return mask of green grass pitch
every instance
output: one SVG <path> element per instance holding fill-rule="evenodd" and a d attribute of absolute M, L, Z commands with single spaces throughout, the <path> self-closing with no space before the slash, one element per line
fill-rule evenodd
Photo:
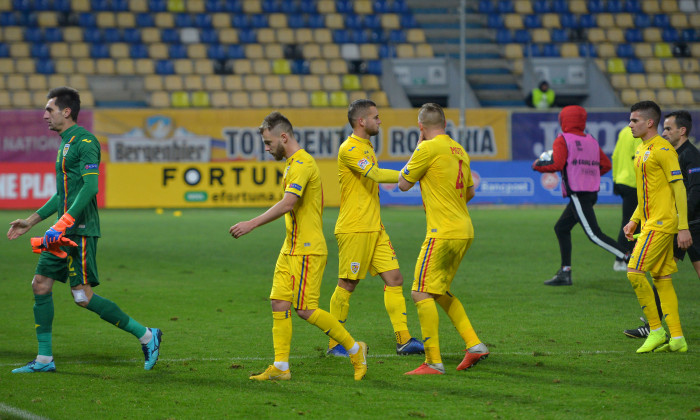
<path fill-rule="evenodd" d="M 612 271 L 614 257 L 589 242 L 579 226 L 573 230 L 573 287 L 546 287 L 541 284 L 558 269 L 559 257 L 553 226 L 563 207 L 472 207 L 476 237 L 461 266 L 451 289 L 462 301 L 481 339 L 491 348 L 490 357 L 465 373 L 454 370 L 463 355 L 463 343 L 441 309 L 440 341 L 447 375 L 412 378 L 402 375 L 422 363 L 422 356 L 397 357 L 391 326 L 383 304 L 382 283 L 379 277 L 367 277 L 353 294 L 347 326 L 352 335 L 370 345 L 369 371 L 364 381 L 354 382 L 349 360 L 325 357 L 326 336 L 295 316 L 291 359 L 292 381 L 279 383 L 252 383 L 247 376 L 265 369 L 273 360 L 269 295 L 273 267 L 285 233 L 281 219 L 234 241 L 227 232 L 232 223 L 258 215 L 262 209 L 184 210 L 180 218 L 167 209 L 161 216 L 150 210 L 114 210 L 101 212 L 103 233 L 98 253 L 101 284 L 95 292 L 115 301 L 124 311 L 147 326 L 160 327 L 164 332 L 161 358 L 154 370 L 146 373 L 138 340 L 75 305 L 67 285 L 55 284 L 54 352 L 58 373 L 15 375 L 9 371 L 31 360 L 36 353 L 30 282 L 38 256 L 30 252 L 29 236 L 41 236 L 50 223 L 44 222 L 19 240 L 0 239 L 0 418 L 105 419 L 326 418 L 476 418 L 604 418 L 700 418 L 700 316 L 700 282 L 687 258 L 674 278 L 684 330 L 691 350 L 685 354 L 634 354 L 643 341 L 626 338 L 621 330 L 638 326 L 641 310 L 625 274 Z M 410 292 L 416 258 L 425 233 L 424 213 L 420 208 L 383 208 L 382 217 L 397 252 L 403 275 L 410 331 L 420 338 L 420 329 Z M 327 310 L 337 276 L 337 247 L 332 233 L 338 210 L 325 209 L 324 224 L 329 254 L 321 295 L 321 307 Z M 614 237 L 620 222 L 620 208 L 598 206 L 597 213 L 602 229 Z M 0 218 L 7 223 L 29 212 L 1 211 Z"/>

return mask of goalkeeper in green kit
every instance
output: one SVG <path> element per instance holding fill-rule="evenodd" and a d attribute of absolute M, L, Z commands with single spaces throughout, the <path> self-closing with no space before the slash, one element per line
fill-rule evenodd
<path fill-rule="evenodd" d="M 37 358 L 24 366 L 11 371 L 15 373 L 55 372 L 56 368 L 52 351 L 52 325 L 54 314 L 52 291 L 55 280 L 64 283 L 69 281 L 75 303 L 99 315 L 102 319 L 135 336 L 140 341 L 145 358 L 144 369 L 151 370 L 158 360 L 162 332 L 156 328 L 146 328 L 126 314 L 113 302 L 94 293 L 93 288 L 99 284 L 96 262 L 97 243 L 100 235 L 100 230 L 97 200 L 100 154 L 100 144 L 94 135 L 76 124 L 80 108 L 80 97 L 78 91 L 69 87 L 60 87 L 51 90 L 47 96 L 48 100 L 43 117 L 51 131 L 56 131 L 62 138 L 56 161 L 56 176 L 57 192 L 38 210 L 26 219 L 18 219 L 10 223 L 10 228 L 7 235 L 11 241 L 28 232 L 36 224 L 57 212 L 58 220 L 42 237 L 32 238 L 31 244 L 34 251 L 40 254 L 32 285 L 35 300 L 34 307 L 35 326 L 38 343 Z"/>

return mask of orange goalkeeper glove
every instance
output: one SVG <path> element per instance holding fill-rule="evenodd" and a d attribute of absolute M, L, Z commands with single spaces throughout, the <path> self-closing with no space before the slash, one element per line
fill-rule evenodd
<path fill-rule="evenodd" d="M 60 237 L 58 241 L 53 243 L 46 248 L 43 244 L 43 237 L 32 237 L 30 241 L 33 253 L 49 252 L 56 256 L 60 258 L 67 258 L 67 253 L 59 248 L 62 246 L 70 246 L 77 247 L 77 244 L 73 241 L 65 237 Z"/>
<path fill-rule="evenodd" d="M 50 228 L 46 232 L 43 238 L 42 245 L 47 248 L 53 243 L 58 241 L 63 235 L 68 228 L 72 227 L 76 220 L 68 213 L 64 213 L 64 215 Z"/>

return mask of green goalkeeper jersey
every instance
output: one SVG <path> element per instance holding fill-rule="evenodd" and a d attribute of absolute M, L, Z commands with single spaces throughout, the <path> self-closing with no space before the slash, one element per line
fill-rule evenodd
<path fill-rule="evenodd" d="M 56 167 L 56 176 L 57 192 L 38 212 L 41 217 L 45 218 L 57 211 L 59 219 L 66 212 L 75 218 L 75 223 L 65 234 L 100 237 L 100 226 L 96 195 L 98 190 L 99 167 L 101 155 L 100 144 L 94 135 L 79 125 L 74 125 L 61 133 L 61 144 L 57 154 Z"/>

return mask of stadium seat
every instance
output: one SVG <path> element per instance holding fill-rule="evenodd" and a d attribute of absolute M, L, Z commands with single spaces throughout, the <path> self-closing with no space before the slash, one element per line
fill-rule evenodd
<path fill-rule="evenodd" d="M 680 73 L 683 71 L 682 68 L 681 61 L 677 59 L 665 59 L 667 60 L 663 60 L 663 71 L 666 73 Z"/>
<path fill-rule="evenodd" d="M 250 106 L 254 108 L 267 108 L 271 106 L 268 93 L 264 91 L 254 91 L 250 93 Z"/>
<path fill-rule="evenodd" d="M 656 43 L 654 46 L 654 56 L 655 56 L 659 58 L 669 58 L 673 56 L 669 44 L 665 43 L 661 42 L 663 43 Z"/>
<path fill-rule="evenodd" d="M 187 108 L 191 106 L 189 95 L 186 91 L 176 91 L 175 92 L 171 92 L 170 97 L 170 101 L 173 107 L 178 108 Z"/>
<path fill-rule="evenodd" d="M 635 53 L 636 57 L 641 58 L 648 58 L 653 57 L 653 52 L 652 45 L 647 43 L 638 43 L 634 45 Z"/>
<path fill-rule="evenodd" d="M 683 106 L 696 105 L 692 91 L 685 89 L 681 89 L 676 92 L 676 100 L 677 104 Z"/>
<path fill-rule="evenodd" d="M 623 89 L 621 93 L 621 100 L 623 104 L 629 106 L 639 102 L 639 97 L 636 90 L 634 89 Z"/>
<path fill-rule="evenodd" d="M 388 98 L 385 92 L 383 91 L 375 91 L 377 92 L 372 92 L 369 99 L 376 103 L 378 107 L 389 107 L 390 105 Z"/>
<path fill-rule="evenodd" d="M 191 94 L 192 98 L 191 101 L 193 107 L 200 108 L 207 108 L 211 107 L 211 102 L 209 92 L 203 91 L 196 91 Z"/>
<path fill-rule="evenodd" d="M 311 107 L 329 107 L 329 99 L 327 93 L 324 91 L 315 91 L 311 93 Z"/>
<path fill-rule="evenodd" d="M 630 87 L 629 85 L 628 78 L 626 74 L 614 74 L 610 76 L 610 80 L 611 86 L 615 89 L 619 90 L 624 89 Z"/>
<path fill-rule="evenodd" d="M 682 77 L 678 74 L 666 74 L 665 79 L 665 87 L 666 87 L 670 89 L 681 89 L 685 87 L 683 83 L 683 81 Z"/>
<path fill-rule="evenodd" d="M 546 28 L 554 28 L 558 29 L 562 28 L 562 24 L 559 15 L 552 13 L 547 13 L 542 16 L 542 26 Z"/>
<path fill-rule="evenodd" d="M 648 74 L 646 75 L 647 83 L 648 88 L 653 89 L 657 89 L 664 88 L 665 86 L 665 82 L 664 77 L 662 74 L 656 73 L 651 73 L 653 74 Z"/>
<path fill-rule="evenodd" d="M 579 50 L 576 44 L 572 43 L 565 43 L 561 45 L 561 56 L 565 58 L 572 58 L 579 57 Z"/>
<path fill-rule="evenodd" d="M 632 58 L 627 60 L 627 62 L 626 69 L 628 73 L 644 73 L 645 71 L 643 62 L 641 60 L 634 58 Z M 620 60 L 622 59 L 617 59 Z"/>
<path fill-rule="evenodd" d="M 609 58 L 607 61 L 607 69 L 608 73 L 614 74 L 617 73 L 626 73 L 624 61 L 622 59 L 618 58 Z"/>
<path fill-rule="evenodd" d="M 635 53 L 634 48 L 631 44 L 622 43 L 617 45 L 616 49 L 616 53 L 618 57 L 623 58 L 631 58 L 635 57 Z"/>
<path fill-rule="evenodd" d="M 289 93 L 285 91 L 275 91 L 270 93 L 269 98 L 270 104 L 268 105 L 277 108 L 285 108 L 290 106 L 290 100 Z"/>
<path fill-rule="evenodd" d="M 694 73 L 683 74 L 683 83 L 686 89 L 700 90 L 700 75 Z"/>

